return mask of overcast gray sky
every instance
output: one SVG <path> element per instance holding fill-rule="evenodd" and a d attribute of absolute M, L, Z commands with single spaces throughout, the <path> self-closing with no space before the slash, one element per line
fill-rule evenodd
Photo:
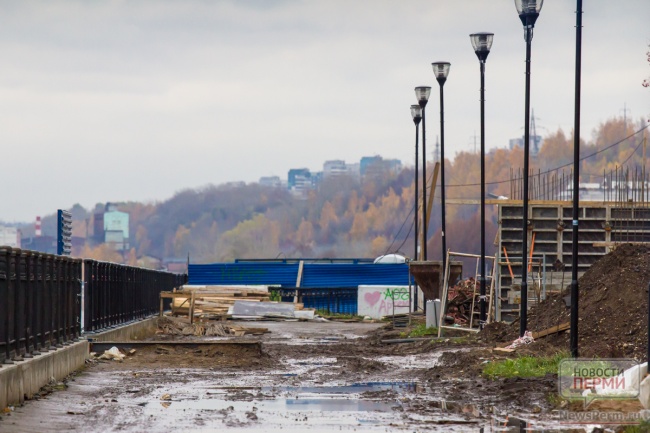
<path fill-rule="evenodd" d="M 0 140 L 3 150 L 3 180 L 0 221 L 27 221 L 79 203 L 89 208 L 97 202 L 131 200 L 162 201 L 182 189 L 233 181 L 255 182 L 262 176 L 277 175 L 285 178 L 289 168 L 304 167 L 321 171 L 323 161 L 336 158 L 356 163 L 362 156 L 379 155 L 413 164 L 414 129 L 409 112 L 417 85 L 432 85 L 434 92 L 428 107 L 427 137 L 431 151 L 439 131 L 437 86 L 429 64 L 441 59 L 453 63 L 445 91 L 447 156 L 473 148 L 473 134 L 479 131 L 479 64 L 470 44 L 469 33 L 481 31 L 495 32 L 494 44 L 486 66 L 486 147 L 507 147 L 508 139 L 523 135 L 525 45 L 522 27 L 512 0 L 334 0 L 0 1 Z M 589 139 L 596 125 L 625 111 L 634 120 L 650 116 L 650 91 L 640 84 L 650 73 L 645 54 L 650 36 L 650 0 L 593 0 L 585 2 L 583 38 L 582 136 Z M 541 135 L 563 128 L 569 135 L 574 121 L 575 1 L 547 0 L 536 25 L 532 51 L 532 103 Z"/>

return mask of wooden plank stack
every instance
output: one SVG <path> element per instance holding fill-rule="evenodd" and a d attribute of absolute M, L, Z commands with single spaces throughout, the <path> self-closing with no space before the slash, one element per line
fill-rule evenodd
<path fill-rule="evenodd" d="M 158 318 L 157 323 L 158 329 L 158 333 L 171 335 L 194 336 L 203 336 L 240 337 L 246 335 L 251 335 L 258 336 L 269 332 L 268 328 L 250 327 L 227 325 L 221 322 L 211 321 L 207 321 L 190 324 L 187 318 L 168 317 L 166 316 Z"/>
<path fill-rule="evenodd" d="M 192 322 L 195 316 L 217 319 L 222 318 L 226 316 L 230 307 L 234 305 L 235 301 L 246 301 L 253 302 L 270 301 L 270 296 L 267 289 L 261 288 L 233 287 L 229 286 L 183 286 L 180 290 L 173 292 L 163 292 L 160 294 L 161 302 L 161 316 L 162 314 L 162 300 L 166 298 L 172 298 L 172 315 L 176 316 L 181 315 L 189 316 Z"/>

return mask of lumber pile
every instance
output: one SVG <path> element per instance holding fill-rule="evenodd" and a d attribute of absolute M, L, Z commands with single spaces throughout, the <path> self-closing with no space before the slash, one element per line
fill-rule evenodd
<path fill-rule="evenodd" d="M 251 302 L 270 301 L 268 290 L 246 288 L 215 286 L 183 286 L 179 291 L 161 294 L 161 298 L 165 297 L 172 298 L 172 302 L 171 307 L 173 316 L 181 315 L 191 317 L 197 316 L 207 318 L 214 318 L 218 319 L 226 316 L 230 307 L 232 307 L 237 300 L 243 300 Z"/>
<path fill-rule="evenodd" d="M 188 316 L 191 324 L 196 317 L 204 319 L 224 319 L 228 317 L 230 312 L 237 301 L 244 301 L 252 303 L 270 303 L 270 295 L 267 287 L 259 288 L 224 286 L 183 286 L 180 290 L 172 292 L 161 292 L 160 296 L 161 304 L 160 314 L 162 317 L 163 299 L 171 299 L 172 316 Z M 292 309 L 303 310 L 303 303 L 291 303 Z"/>
<path fill-rule="evenodd" d="M 237 337 L 247 335 L 261 335 L 270 332 L 267 328 L 249 327 L 225 325 L 220 322 L 213 321 L 189 323 L 187 319 L 164 316 L 157 319 L 157 323 L 158 329 L 157 333 L 171 335 L 196 336 L 204 336 Z"/>

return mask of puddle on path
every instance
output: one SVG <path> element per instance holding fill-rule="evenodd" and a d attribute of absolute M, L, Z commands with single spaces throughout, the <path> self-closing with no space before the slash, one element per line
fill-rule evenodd
<path fill-rule="evenodd" d="M 362 426 L 364 431 L 383 429 L 402 418 L 403 409 L 399 395 L 416 392 L 417 384 L 413 382 L 379 382 L 357 383 L 339 386 L 332 385 L 316 386 L 248 386 L 244 387 L 220 386 L 204 382 L 177 386 L 172 389 L 161 388 L 155 393 L 157 398 L 169 392 L 169 400 L 151 400 L 152 395 L 145 399 L 135 399 L 134 404 L 142 408 L 144 416 L 156 419 L 175 419 L 179 417 L 194 420 L 218 420 L 229 426 L 245 427 L 249 431 L 281 430 L 285 431 L 303 431 L 307 428 L 312 431 L 355 430 Z"/>

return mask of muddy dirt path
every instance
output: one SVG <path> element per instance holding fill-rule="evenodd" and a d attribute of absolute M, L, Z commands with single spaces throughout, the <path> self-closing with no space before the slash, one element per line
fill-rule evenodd
<path fill-rule="evenodd" d="M 66 382 L 67 389 L 46 395 L 0 417 L 0 431 L 15 432 L 206 432 L 224 429 L 255 432 L 412 431 L 520 431 L 522 426 L 512 415 L 519 415 L 545 431 L 560 431 L 557 423 L 552 421 L 551 408 L 546 398 L 556 384 L 553 378 L 498 382 L 480 379 L 470 367 L 464 374 L 456 367 L 452 373 L 439 363 L 441 358 L 474 357 L 474 365 L 481 363 L 481 351 L 473 347 L 460 347 L 448 344 L 434 345 L 427 341 L 408 344 L 381 344 L 381 338 L 391 334 L 380 332 L 378 324 L 344 323 L 248 322 L 241 325 L 267 327 L 271 332 L 260 337 L 239 337 L 240 341 L 260 341 L 259 351 L 255 346 L 181 347 L 155 345 L 138 351 L 121 362 L 112 361 L 94 362 Z M 215 337 L 202 340 L 224 340 Z"/>

